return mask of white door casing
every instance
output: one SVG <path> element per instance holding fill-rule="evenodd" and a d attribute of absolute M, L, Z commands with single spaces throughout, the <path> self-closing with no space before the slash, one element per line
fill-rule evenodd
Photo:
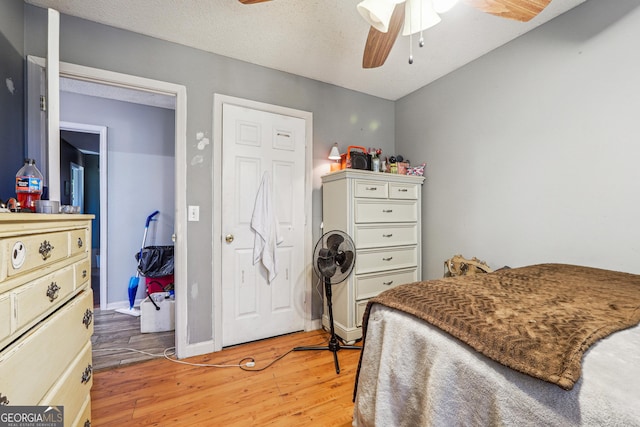
<path fill-rule="evenodd" d="M 227 346 L 296 331 L 304 329 L 304 233 L 305 211 L 304 207 L 305 155 L 305 123 L 303 119 L 233 105 L 223 104 L 222 228 L 225 238 L 222 247 L 223 346 Z M 279 235 L 283 240 L 276 247 L 277 275 L 272 281 L 268 282 L 268 271 L 260 261 L 254 264 L 253 251 L 256 233 L 251 226 L 254 207 L 263 176 L 269 177 L 266 194 L 271 197 Z"/>
<path fill-rule="evenodd" d="M 175 266 L 174 273 L 176 302 L 175 309 L 176 325 L 175 332 L 176 356 L 181 359 L 210 352 L 214 349 L 213 340 L 199 343 L 189 343 L 187 329 L 187 274 L 186 267 L 187 245 L 187 234 L 186 195 L 187 191 L 186 176 L 186 155 L 187 97 L 185 86 L 172 83 L 64 62 L 58 62 L 60 77 L 88 81 L 102 84 L 132 88 L 138 90 L 164 94 L 175 97 L 175 206 L 174 233 L 176 237 L 174 253 L 175 257 Z M 47 162 L 50 174 L 58 176 L 58 190 L 59 186 L 59 146 L 56 157 L 52 158 L 50 147 Z M 46 68 L 46 62 L 43 58 L 29 57 L 32 62 L 42 68 Z M 101 235 L 107 232 L 105 220 L 101 226 Z M 55 131 L 59 140 L 59 124 L 55 124 Z M 107 207 L 102 202 L 106 197 L 101 194 L 101 206 Z M 108 282 L 101 277 L 101 292 L 103 283 Z M 106 190 L 106 186 L 101 184 L 101 192 Z M 106 250 L 101 249 L 102 256 L 106 255 Z M 101 168 L 106 168 L 101 159 Z"/>
<path fill-rule="evenodd" d="M 304 194 L 294 202 L 303 206 L 304 211 L 303 238 L 304 242 L 303 247 L 298 249 L 302 264 L 298 278 L 293 278 L 301 289 L 303 302 L 298 302 L 298 307 L 302 303 L 303 326 L 305 331 L 318 328 L 318 322 L 314 322 L 311 317 L 312 271 L 310 262 L 312 246 L 311 213 L 312 179 L 312 140 L 313 118 L 312 113 L 219 94 L 214 94 L 213 156 L 213 221 L 214 238 L 212 243 L 213 254 L 212 275 L 214 284 L 213 303 L 214 311 L 213 315 L 214 345 L 214 351 L 221 350 L 223 345 L 223 262 L 222 249 L 226 242 L 222 224 L 223 188 L 223 158 L 222 154 L 223 126 L 223 106 L 229 104 L 291 117 L 296 117 L 304 120 L 305 134 L 304 139 L 305 153 L 302 161 L 304 165 Z M 287 271 L 281 269 L 281 274 L 286 278 Z M 279 178 L 272 178 L 273 183 Z M 251 241 L 251 252 L 253 245 Z"/>
<path fill-rule="evenodd" d="M 46 113 L 47 117 L 47 159 L 49 167 L 47 168 L 48 174 L 45 178 L 48 184 L 50 200 L 61 200 L 60 195 L 60 175 L 51 170 L 51 164 L 56 161 L 59 166 L 60 148 L 60 142 L 59 119 L 60 115 L 59 94 L 60 63 L 59 58 L 59 27 L 60 23 L 59 12 L 48 8 L 47 66 L 46 68 L 47 80 L 46 99 L 47 109 Z"/>

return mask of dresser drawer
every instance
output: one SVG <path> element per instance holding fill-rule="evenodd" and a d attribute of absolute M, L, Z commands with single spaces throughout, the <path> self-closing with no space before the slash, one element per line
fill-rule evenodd
<path fill-rule="evenodd" d="M 91 275 L 91 263 L 89 257 L 84 260 L 74 264 L 75 272 L 75 289 L 79 288 L 90 279 Z"/>
<path fill-rule="evenodd" d="M 39 402 L 90 339 L 93 332 L 92 291 L 88 289 L 50 316 L 47 321 L 39 324 L 0 354 L 0 393 L 8 399 L 12 405 L 34 405 Z"/>
<path fill-rule="evenodd" d="M 395 246 L 408 245 L 414 245 L 418 243 L 417 228 L 416 222 L 411 224 L 365 225 L 360 224 L 355 226 L 354 231 L 354 241 L 358 249 Z"/>
<path fill-rule="evenodd" d="M 2 245 L 8 252 L 2 251 L 2 264 L 7 263 L 7 276 L 12 277 L 32 270 L 37 269 L 68 257 L 69 251 L 69 232 L 57 232 L 44 234 L 28 235 L 8 238 Z M 8 255 L 5 260 L 5 254 Z"/>
<path fill-rule="evenodd" d="M 78 229 L 70 232 L 70 243 L 69 241 L 70 255 L 73 256 L 84 252 L 88 252 L 88 248 L 90 244 L 88 236 L 88 229 Z"/>
<path fill-rule="evenodd" d="M 70 295 L 74 289 L 74 271 L 73 266 L 69 266 L 34 281 L 19 288 L 15 291 L 15 303 L 16 329 L 19 329 L 45 312 L 65 301 L 66 297 Z"/>
<path fill-rule="evenodd" d="M 419 188 L 417 185 L 413 184 L 389 183 L 389 199 L 399 199 L 414 200 L 418 199 L 418 194 Z"/>
<path fill-rule="evenodd" d="M 417 281 L 417 268 L 406 270 L 389 272 L 382 274 L 374 274 L 362 276 L 359 275 L 355 277 L 356 300 L 368 299 L 378 295 L 381 292 L 392 288 L 398 285 Z"/>
<path fill-rule="evenodd" d="M 11 320 L 12 316 L 11 315 L 12 311 L 11 306 L 11 294 L 8 293 L 0 295 L 0 313 L 3 313 L 3 317 L 0 321 L 0 342 L 11 335 L 11 324 L 12 324 Z M 0 350 L 2 347 L 0 345 Z"/>
<path fill-rule="evenodd" d="M 355 270 L 355 274 L 364 274 L 397 269 L 408 268 L 417 266 L 417 246 L 411 246 L 405 247 L 378 249 L 370 249 L 357 251 Z"/>
<path fill-rule="evenodd" d="M 90 393 L 93 377 L 91 342 L 87 343 L 73 362 L 39 403 L 42 406 L 64 406 L 65 418 L 64 426 L 71 426 L 74 420 L 81 411 L 87 397 Z"/>
<path fill-rule="evenodd" d="M 417 205 L 417 201 L 375 201 L 363 199 L 357 199 L 354 204 L 354 215 L 356 223 L 382 223 L 405 222 L 416 222 L 418 213 Z"/>
<path fill-rule="evenodd" d="M 87 396 L 81 408 L 81 409 L 76 418 L 70 425 L 74 427 L 91 427 L 91 397 Z M 65 427 L 67 424 L 65 419 L 65 421 Z"/>
<path fill-rule="evenodd" d="M 354 196 L 358 198 L 369 198 L 384 199 L 388 198 L 388 186 L 386 182 L 373 180 L 364 180 L 358 179 L 353 181 L 354 191 Z"/>

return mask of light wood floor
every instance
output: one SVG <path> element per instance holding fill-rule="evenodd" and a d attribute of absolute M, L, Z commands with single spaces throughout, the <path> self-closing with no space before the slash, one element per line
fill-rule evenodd
<path fill-rule="evenodd" d="M 93 356 L 93 366 L 94 372 L 152 359 L 155 357 L 139 353 L 133 352 L 127 349 L 141 350 L 151 354 L 161 355 L 166 348 L 175 347 L 174 331 L 141 334 L 140 329 L 141 318 L 119 313 L 112 310 L 102 310 L 94 308 L 94 332 L 92 336 Z M 112 349 L 121 349 L 115 351 Z"/>
<path fill-rule="evenodd" d="M 328 426 L 346 427 L 351 425 L 353 407 L 352 398 L 355 375 L 360 354 L 359 350 L 341 349 L 338 353 L 341 373 L 336 375 L 332 352 L 326 350 L 298 351 L 290 353 L 270 367 L 260 372 L 246 372 L 236 367 L 226 368 L 194 367 L 159 359 L 95 373 L 92 391 L 92 424 L 100 427 L 119 426 Z M 293 334 L 228 348 L 216 353 L 185 359 L 189 362 L 209 364 L 238 364 L 243 357 L 255 357 L 256 368 L 263 367 L 276 358 L 297 346 L 326 345 L 329 335 L 320 330 Z"/>

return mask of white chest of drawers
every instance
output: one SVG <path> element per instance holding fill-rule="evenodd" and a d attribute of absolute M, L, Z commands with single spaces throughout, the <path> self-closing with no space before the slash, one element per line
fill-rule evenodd
<path fill-rule="evenodd" d="M 323 176 L 323 232 L 342 230 L 351 236 L 356 246 L 356 263 L 352 273 L 348 279 L 332 288 L 335 333 L 348 343 L 361 338 L 361 321 L 368 300 L 383 291 L 400 284 L 412 282 L 421 279 L 421 188 L 423 177 L 379 173 L 348 169 Z M 325 306 L 323 325 L 329 327 L 328 314 Z"/>
<path fill-rule="evenodd" d="M 90 390 L 92 383 L 91 344 L 90 338 L 93 332 L 93 301 L 90 283 L 91 267 L 89 252 L 91 245 L 91 215 L 64 215 L 0 213 L 0 401 L 7 405 L 20 406 L 44 405 L 49 406 L 64 406 L 64 426 L 90 426 Z"/>

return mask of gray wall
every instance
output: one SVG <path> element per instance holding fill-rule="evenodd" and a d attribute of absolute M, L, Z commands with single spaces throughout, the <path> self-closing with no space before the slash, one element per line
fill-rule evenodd
<path fill-rule="evenodd" d="M 428 161 L 424 192 L 423 229 L 425 278 L 442 277 L 444 259 L 458 253 L 483 259 L 493 267 L 522 265 L 541 262 L 566 262 L 640 273 L 640 169 L 638 165 L 640 158 L 640 49 L 640 0 L 595 1 L 591 0 L 576 9 L 397 102 L 396 107 L 396 147 L 412 159 Z"/>
<path fill-rule="evenodd" d="M 22 167 L 24 159 L 24 65 L 24 50 L 23 41 L 24 25 L 22 0 L 3 0 L 0 4 L 0 157 L 0 199 L 4 201 L 11 197 L 16 197 L 15 190 L 15 173 Z"/>
<path fill-rule="evenodd" d="M 269 69 L 68 16 L 62 14 L 60 25 L 60 61 L 110 70 L 184 85 L 187 89 L 187 159 L 204 153 L 204 162 L 192 165 L 188 159 L 187 170 L 187 204 L 200 206 L 200 222 L 188 222 L 188 258 L 187 262 L 188 282 L 188 343 L 192 344 L 212 340 L 212 285 L 211 281 L 212 259 L 212 223 L 217 212 L 213 210 L 210 186 L 203 192 L 201 183 L 212 183 L 212 151 L 198 151 L 196 135 L 201 132 L 213 141 L 213 94 L 218 93 L 313 112 L 313 213 L 312 224 L 315 241 L 319 236 L 321 217 L 321 175 L 328 171 L 329 162 L 326 158 L 332 144 L 337 141 L 343 151 L 348 144 L 380 147 L 387 153 L 392 152 L 394 144 L 394 103 L 374 97 L 293 75 Z M 43 57 L 46 52 L 46 10 L 25 5 L 25 53 Z M 321 300 L 314 294 L 314 318 L 320 318 Z M 375 131 L 368 126 L 372 121 L 380 124 Z M 210 144 L 205 150 L 213 150 Z M 197 287 L 198 293 L 190 292 Z"/>
<path fill-rule="evenodd" d="M 128 288 L 129 278 L 136 273 L 136 262 L 134 256 L 140 249 L 147 216 L 156 210 L 161 211 L 149 228 L 146 245 L 172 245 L 171 236 L 173 232 L 175 197 L 174 177 L 175 173 L 175 114 L 172 110 L 70 93 L 62 92 L 60 100 L 60 120 L 107 127 L 107 210 L 107 271 L 108 279 L 107 284 L 108 308 L 121 308 L 128 305 Z M 138 299 L 145 296 L 143 279 L 138 289 Z M 104 268 L 104 256 L 100 265 Z"/>

